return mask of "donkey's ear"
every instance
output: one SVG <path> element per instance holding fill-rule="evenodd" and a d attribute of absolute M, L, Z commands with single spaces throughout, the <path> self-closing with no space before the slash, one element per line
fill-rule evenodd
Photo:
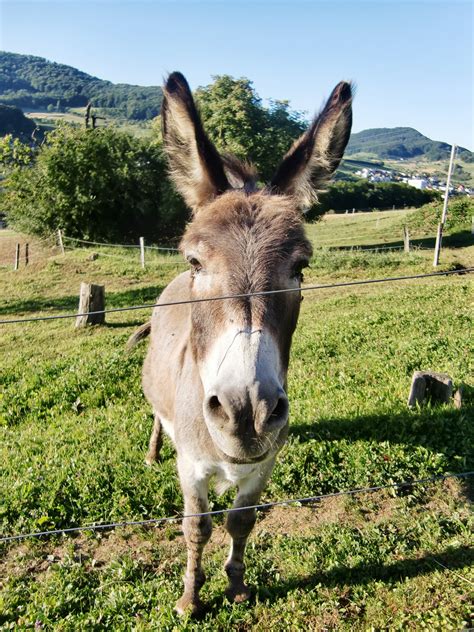
<path fill-rule="evenodd" d="M 272 190 L 277 193 L 293 196 L 301 208 L 307 208 L 317 200 L 317 191 L 321 189 L 337 168 L 341 160 L 350 135 L 352 120 L 352 91 L 351 84 L 341 81 L 334 89 L 322 111 L 314 120 L 311 126 L 293 145 L 284 158 L 271 182 Z"/>
<path fill-rule="evenodd" d="M 229 186 L 220 155 L 205 133 L 188 84 L 183 75 L 178 72 L 173 72 L 168 78 L 164 87 L 164 96 L 161 111 L 162 129 L 165 149 L 169 160 L 171 176 L 175 184 L 189 206 L 196 211 L 204 204 L 225 191 Z"/>

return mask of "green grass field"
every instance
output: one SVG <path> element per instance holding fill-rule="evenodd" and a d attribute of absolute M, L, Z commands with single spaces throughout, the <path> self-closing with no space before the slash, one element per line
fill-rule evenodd
<path fill-rule="evenodd" d="M 473 549 L 472 544 L 472 481 L 451 479 L 427 485 L 330 499 L 307 506 L 278 507 L 261 513 L 247 551 L 248 578 L 255 594 L 249 603 L 231 606 L 224 597 L 225 577 L 222 567 L 229 546 L 221 518 L 215 519 L 215 530 L 204 557 L 208 581 L 202 592 L 208 607 L 201 620 L 179 619 L 172 609 L 180 592 L 186 552 L 179 522 L 156 528 L 133 528 L 0 544 L 0 629 L 88 630 L 459 630 L 472 626 Z M 470 275 L 306 292 L 293 346 L 289 380 L 292 431 L 264 495 L 265 501 L 307 496 L 474 469 L 473 283 Z M 150 310 L 109 314 L 106 325 L 76 331 L 71 320 L 1 326 L 2 388 L 0 403 L 0 534 L 7 535 L 101 522 L 154 518 L 178 514 L 182 505 L 172 446 L 166 439 L 161 463 L 149 469 L 143 461 L 153 417 L 139 387 L 146 342 L 127 355 L 124 350 L 127 338 L 150 314 Z M 141 270 L 136 250 L 98 247 L 99 258 L 91 262 L 89 250 L 75 250 L 62 255 L 31 238 L 32 264 L 13 272 L 11 252 L 19 236 L 4 230 L 0 234 L 0 319 L 76 311 L 80 281 L 104 283 L 108 308 L 153 302 L 166 283 L 185 266 L 179 257 L 147 253 L 148 268 Z M 405 212 L 329 216 L 307 230 L 317 247 L 311 268 L 304 273 L 306 285 L 431 272 L 431 250 L 399 251 L 328 250 L 327 242 L 350 247 L 399 242 Z M 465 384 L 462 409 L 449 405 L 407 410 L 406 402 L 413 370 L 430 369 L 450 373 L 456 385 Z M 474 265 L 474 244 L 442 251 L 441 270 Z M 233 493 L 211 496 L 212 509 L 228 507 Z"/>

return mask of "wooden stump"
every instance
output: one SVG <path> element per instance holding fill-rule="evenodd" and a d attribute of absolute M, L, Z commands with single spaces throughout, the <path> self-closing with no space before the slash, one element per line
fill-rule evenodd
<path fill-rule="evenodd" d="M 76 328 L 84 327 L 88 325 L 102 324 L 105 323 L 105 315 L 103 311 L 105 308 L 105 286 L 84 283 L 81 283 L 78 316 L 76 320 Z M 91 312 L 103 312 L 101 313 L 89 313 Z"/>
<path fill-rule="evenodd" d="M 408 400 L 408 406 L 413 408 L 416 404 L 421 405 L 429 401 L 439 403 L 447 403 L 451 400 L 453 392 L 453 381 L 447 374 L 425 371 L 415 371 L 413 375 L 410 392 Z"/>

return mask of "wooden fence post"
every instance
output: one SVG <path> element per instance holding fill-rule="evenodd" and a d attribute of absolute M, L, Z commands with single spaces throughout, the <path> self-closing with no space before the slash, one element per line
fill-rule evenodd
<path fill-rule="evenodd" d="M 142 237 L 139 238 L 140 250 L 140 255 L 141 267 L 144 268 L 145 268 L 145 251 L 144 238 Z"/>
<path fill-rule="evenodd" d="M 18 270 L 19 266 L 20 254 L 20 245 L 18 242 L 16 245 L 15 252 L 14 269 L 15 271 Z"/>
<path fill-rule="evenodd" d="M 471 234 L 474 234 L 474 216 L 472 216 Z"/>
<path fill-rule="evenodd" d="M 453 381 L 449 375 L 430 371 L 415 371 L 413 375 L 408 401 L 408 407 L 412 408 L 417 405 L 422 405 L 428 401 L 443 403 L 448 403 L 451 399 L 453 392 Z"/>
<path fill-rule="evenodd" d="M 404 252 L 410 252 L 410 241 L 409 232 L 407 226 L 404 226 L 403 230 L 404 248 Z"/>
<path fill-rule="evenodd" d="M 440 224 L 438 226 L 433 262 L 433 266 L 436 267 L 439 263 L 440 253 L 442 241 L 443 230 L 446 220 L 448 204 L 450 183 L 454 164 L 454 159 L 456 151 L 456 145 L 452 144 L 450 158 L 444 199 L 442 215 Z"/>
<path fill-rule="evenodd" d="M 25 265 L 26 267 L 29 263 L 29 245 L 27 242 L 25 245 Z"/>
<path fill-rule="evenodd" d="M 76 319 L 76 328 L 85 327 L 89 324 L 92 325 L 105 323 L 105 315 L 103 312 L 105 309 L 105 286 L 90 284 L 82 282 L 80 289 L 79 306 L 78 315 Z M 90 313 L 92 312 L 100 312 L 98 313 Z"/>
<path fill-rule="evenodd" d="M 65 250 L 64 248 L 62 230 L 60 229 L 58 229 L 57 233 L 59 246 L 62 254 L 65 254 Z"/>

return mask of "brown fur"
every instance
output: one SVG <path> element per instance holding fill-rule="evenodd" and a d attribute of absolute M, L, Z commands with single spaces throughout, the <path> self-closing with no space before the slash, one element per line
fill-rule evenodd
<path fill-rule="evenodd" d="M 209 480 L 214 475 L 238 488 L 234 508 L 257 504 L 288 432 L 288 403 L 285 391 L 291 340 L 299 316 L 300 296 L 299 291 L 155 308 L 152 316 L 150 345 L 143 369 L 143 389 L 154 410 L 155 420 L 147 457 L 149 463 L 158 459 L 163 425 L 176 445 L 178 469 L 185 502 L 185 515 L 207 512 Z M 157 302 L 166 303 L 239 294 L 246 294 L 290 288 L 298 291 L 302 270 L 311 257 L 311 245 L 305 237 L 300 208 L 314 197 L 316 189 L 338 165 L 350 132 L 350 85 L 339 83 L 321 114 L 287 154 L 268 189 L 257 191 L 255 170 L 232 157 L 221 158 L 205 134 L 186 81 L 179 73 L 173 73 L 165 86 L 163 108 L 163 136 L 170 163 L 171 176 L 195 214 L 180 244 L 183 252 L 190 262 L 191 270 L 180 275 L 165 289 Z M 213 526 L 209 516 L 197 516 L 183 520 L 189 559 L 184 579 L 184 593 L 175 606 L 179 612 L 196 613 L 202 606 L 199 593 L 205 579 L 200 560 Z M 255 523 L 255 511 L 248 509 L 229 514 L 226 526 L 233 544 L 225 567 L 229 580 L 227 596 L 238 603 L 251 594 L 244 582 L 244 554 L 247 539 Z"/>

